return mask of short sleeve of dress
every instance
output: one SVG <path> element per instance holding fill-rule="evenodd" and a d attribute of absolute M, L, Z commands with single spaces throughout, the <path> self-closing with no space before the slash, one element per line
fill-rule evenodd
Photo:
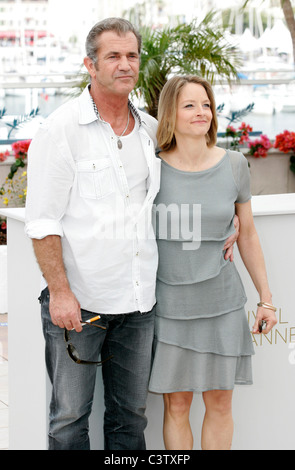
<path fill-rule="evenodd" d="M 237 197 L 235 202 L 240 203 L 244 203 L 250 200 L 252 196 L 251 195 L 251 183 L 249 167 L 248 162 L 246 158 L 242 153 L 233 151 L 229 151 L 229 155 L 230 157 L 233 175 L 238 191 Z"/>
<path fill-rule="evenodd" d="M 236 202 L 239 203 L 244 203 L 250 200 L 251 198 L 251 184 L 249 167 L 248 162 L 244 155 L 240 154 L 241 155 L 240 168 L 239 189 L 239 191 Z"/>

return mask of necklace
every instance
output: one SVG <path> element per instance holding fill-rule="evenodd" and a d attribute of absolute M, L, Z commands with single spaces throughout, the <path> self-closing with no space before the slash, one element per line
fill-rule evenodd
<path fill-rule="evenodd" d="M 130 109 L 129 107 L 128 116 L 127 123 L 125 128 L 122 134 L 119 136 L 116 135 L 117 139 L 117 143 L 118 149 L 122 149 L 122 143 L 121 138 L 125 133 L 126 132 L 129 125 L 130 113 Z"/>
<path fill-rule="evenodd" d="M 118 149 L 122 149 L 122 147 L 123 145 L 121 140 L 120 139 L 125 133 L 126 132 L 129 125 L 130 115 L 130 108 L 129 104 L 133 105 L 129 101 L 128 108 L 128 114 L 127 123 L 125 128 L 123 132 L 120 136 L 118 136 L 115 134 L 117 138 L 117 143 Z M 92 101 L 94 109 L 96 115 L 102 122 L 106 123 L 106 122 L 101 116 L 98 110 L 95 102 L 91 94 L 90 94 Z M 138 118 L 140 119 L 140 117 L 138 114 Z M 90 88 L 89 89 L 90 91 Z"/>

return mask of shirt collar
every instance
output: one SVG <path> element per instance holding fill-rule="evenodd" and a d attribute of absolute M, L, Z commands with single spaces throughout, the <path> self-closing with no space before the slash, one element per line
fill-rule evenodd
<path fill-rule="evenodd" d="M 128 100 L 128 106 L 132 113 L 135 119 L 136 118 L 138 121 L 140 127 L 142 124 L 142 120 L 136 108 L 130 100 Z M 95 102 L 93 98 L 90 93 L 90 89 L 91 85 L 89 84 L 87 88 L 88 88 L 88 92 L 92 103 L 92 107 L 96 117 L 96 119 L 103 121 L 99 113 Z"/>
<path fill-rule="evenodd" d="M 78 99 L 79 107 L 79 124 L 89 124 L 97 120 L 97 117 L 94 110 L 92 102 L 92 98 L 89 92 L 89 88 L 87 85 L 79 97 Z"/>

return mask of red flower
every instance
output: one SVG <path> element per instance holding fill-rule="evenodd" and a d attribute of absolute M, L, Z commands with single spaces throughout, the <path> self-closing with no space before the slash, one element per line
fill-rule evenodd
<path fill-rule="evenodd" d="M 249 135 L 247 133 L 243 133 L 240 138 L 239 143 L 240 144 L 245 143 L 243 142 L 248 142 L 249 140 Z"/>
<path fill-rule="evenodd" d="M 247 123 L 242 122 L 242 123 L 239 128 L 239 130 L 241 134 L 240 141 L 239 139 L 239 144 L 243 144 L 244 142 L 248 142 L 249 140 L 249 132 L 253 132 L 251 131 L 253 130 L 251 126 L 246 124 Z"/>
<path fill-rule="evenodd" d="M 4 221 L 2 222 L 0 227 L 2 231 L 5 231 L 7 228 L 6 222 Z"/>
<path fill-rule="evenodd" d="M 277 135 L 275 140 L 274 147 L 279 149 L 280 151 L 284 153 L 288 153 L 290 151 L 295 151 L 295 132 L 291 132 L 286 130 L 282 133 Z"/>
<path fill-rule="evenodd" d="M 239 139 L 238 144 L 242 144 L 249 141 L 249 132 L 252 132 L 252 127 L 243 122 L 237 130 L 232 126 L 228 125 L 226 129 L 225 136 L 230 137 L 234 139 Z"/>
<path fill-rule="evenodd" d="M 253 128 L 249 125 L 247 125 L 247 124 L 243 122 L 239 128 L 240 131 L 242 131 L 242 135 L 245 135 L 250 133 L 248 132 L 252 132 Z"/>
<path fill-rule="evenodd" d="M 0 153 L 0 162 L 4 162 L 10 154 L 8 150 L 7 151 L 3 153 L 4 152 Z"/>
<path fill-rule="evenodd" d="M 12 148 L 16 159 L 19 158 L 19 159 L 23 159 L 27 157 L 28 150 L 31 142 L 31 140 L 26 140 L 28 141 L 19 141 L 12 144 Z"/>
<path fill-rule="evenodd" d="M 268 150 L 272 147 L 272 145 L 270 141 L 266 135 L 261 135 L 260 139 L 257 139 L 251 142 L 249 142 L 248 146 L 250 150 L 249 153 L 255 157 L 258 158 L 260 157 L 265 158 L 267 155 Z"/>

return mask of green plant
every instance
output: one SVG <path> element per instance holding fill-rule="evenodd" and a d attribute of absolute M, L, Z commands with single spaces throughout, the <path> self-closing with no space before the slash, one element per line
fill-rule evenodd
<path fill-rule="evenodd" d="M 15 157 L 15 161 L 11 166 L 10 171 L 7 178 L 11 179 L 13 178 L 15 173 L 16 173 L 19 167 L 24 168 L 27 157 L 28 151 L 31 141 L 32 140 L 27 140 L 23 141 L 19 141 L 12 144 L 12 149 Z"/>
<path fill-rule="evenodd" d="M 249 134 L 254 129 L 248 125 L 243 122 L 238 129 L 234 128 L 232 125 L 228 125 L 225 132 L 224 136 L 226 137 L 230 137 L 232 140 L 230 144 L 230 147 L 234 150 L 238 150 L 240 145 L 245 143 L 249 141 Z"/>
<path fill-rule="evenodd" d="M 5 122 L 4 124 L 11 129 L 9 131 L 8 134 L 8 139 L 11 138 L 11 133 L 20 127 L 25 123 L 36 117 L 39 113 L 39 108 L 37 107 L 38 108 L 32 110 L 29 114 L 22 115 L 18 117 L 13 119 L 12 122 Z M 6 114 L 6 108 L 3 108 L 0 112 L 0 121 Z"/>
<path fill-rule="evenodd" d="M 211 12 L 199 23 L 195 20 L 188 24 L 181 24 L 175 27 L 168 27 L 161 30 L 153 30 L 146 28 L 141 31 L 143 39 L 141 62 L 139 77 L 135 90 L 136 95 L 144 99 L 147 112 L 156 118 L 157 112 L 158 98 L 164 85 L 170 76 L 174 74 L 194 74 L 203 76 L 212 83 L 218 78 L 222 78 L 230 82 L 237 77 L 237 68 L 240 64 L 239 52 L 224 40 L 223 29 L 218 27 L 216 23 L 216 12 Z"/>

